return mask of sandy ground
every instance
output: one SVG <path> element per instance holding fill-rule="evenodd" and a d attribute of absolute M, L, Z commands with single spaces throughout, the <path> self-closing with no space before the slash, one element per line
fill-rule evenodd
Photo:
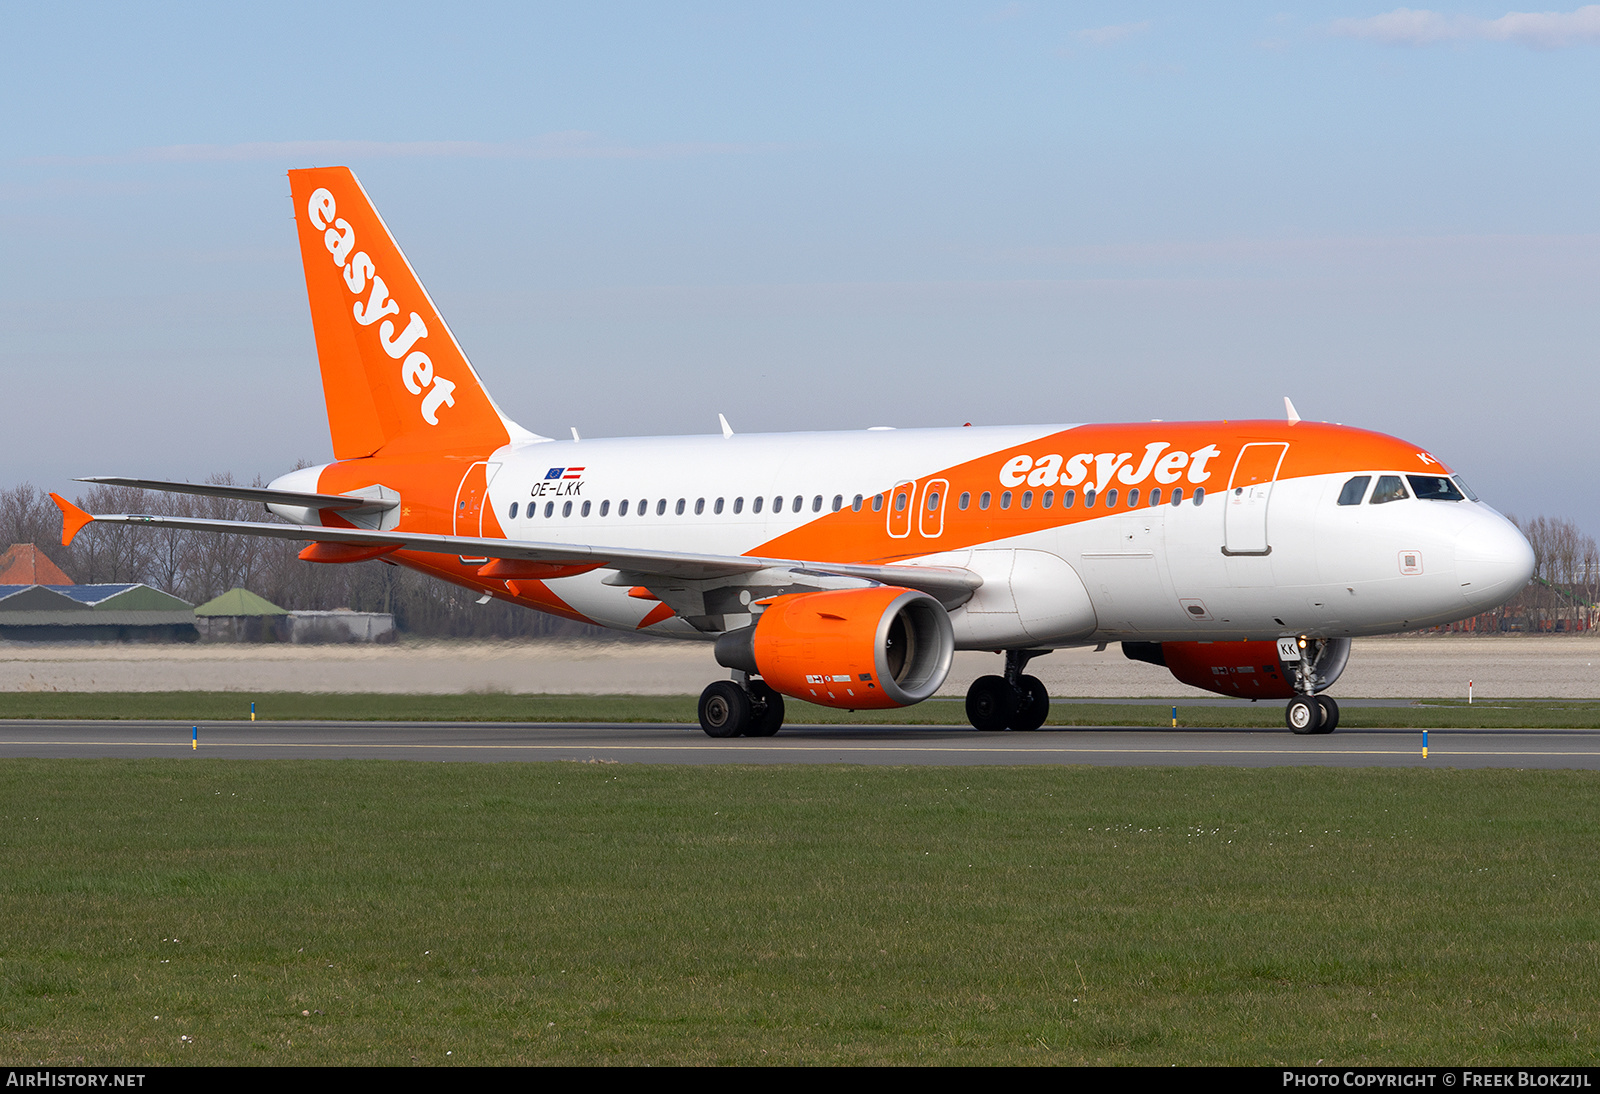
<path fill-rule="evenodd" d="M 0 644 L 0 690 L 123 691 L 183 690 L 428 693 L 586 693 L 688 694 L 727 674 L 714 663 L 710 646 L 697 643 L 596 643 L 550 641 L 513 643 L 407 642 L 392 646 L 80 645 Z M 1465 697 L 1470 678 L 1477 698 L 1555 697 L 1600 699 L 1600 639 L 1558 636 L 1450 637 L 1358 639 L 1348 667 L 1332 693 L 1345 698 Z M 1115 644 L 1099 654 L 1091 650 L 1058 651 L 1029 665 L 1057 697 L 1143 696 L 1181 698 L 1207 694 L 1178 683 L 1164 669 L 1127 660 Z M 960 653 L 941 694 L 961 696 L 976 676 L 1001 670 L 1001 658 L 985 653 Z"/>

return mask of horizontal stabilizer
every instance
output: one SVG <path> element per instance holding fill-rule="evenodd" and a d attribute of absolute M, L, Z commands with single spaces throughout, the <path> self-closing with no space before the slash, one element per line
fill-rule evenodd
<path fill-rule="evenodd" d="M 77 534 L 83 527 L 92 522 L 95 518 L 55 493 L 49 495 L 61 511 L 63 516 L 63 525 L 61 542 L 64 547 L 69 546 Z"/>
<path fill-rule="evenodd" d="M 76 481 L 157 491 L 223 498 L 320 510 L 353 510 L 385 511 L 399 504 L 398 500 L 388 500 L 345 495 L 312 493 L 233 485 L 184 483 L 113 476 L 83 477 Z"/>

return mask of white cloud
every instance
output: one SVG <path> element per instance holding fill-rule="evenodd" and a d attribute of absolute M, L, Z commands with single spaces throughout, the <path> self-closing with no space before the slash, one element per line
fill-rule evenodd
<path fill-rule="evenodd" d="M 1401 8 L 1378 16 L 1335 20 L 1327 29 L 1333 35 L 1395 45 L 1425 46 L 1442 42 L 1476 40 L 1514 42 L 1539 49 L 1551 49 L 1584 44 L 1600 43 L 1600 5 L 1588 5 L 1569 12 L 1511 12 L 1496 19 L 1446 14 L 1429 10 Z"/>
<path fill-rule="evenodd" d="M 1077 37 L 1094 45 L 1106 46 L 1148 31 L 1152 24 L 1148 19 L 1139 22 L 1113 25 L 1079 31 Z"/>
<path fill-rule="evenodd" d="M 352 158 L 567 159 L 643 159 L 746 152 L 774 148 L 779 146 L 720 143 L 668 143 L 649 145 L 628 145 L 605 142 L 594 133 L 561 131 L 527 141 L 497 142 L 457 141 L 403 141 L 321 140 L 156 146 L 107 155 L 31 157 L 20 161 L 30 166 L 269 161 L 280 160 L 329 163 Z"/>

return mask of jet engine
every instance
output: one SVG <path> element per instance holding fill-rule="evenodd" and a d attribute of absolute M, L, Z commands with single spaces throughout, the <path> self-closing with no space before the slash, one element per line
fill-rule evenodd
<path fill-rule="evenodd" d="M 769 602 L 756 624 L 719 636 L 714 650 L 721 665 L 760 676 L 768 686 L 783 694 L 822 705 L 850 710 L 896 708 L 918 703 L 932 696 L 944 681 L 951 667 L 954 649 L 953 629 L 946 611 L 936 599 L 922 592 L 889 585 L 778 596 Z"/>
<path fill-rule="evenodd" d="M 1223 695 L 1254 699 L 1290 699 L 1301 692 L 1296 686 L 1299 664 L 1280 660 L 1277 641 L 1220 641 L 1216 642 L 1122 642 L 1126 657 L 1166 667 L 1182 683 Z M 1314 692 L 1321 692 L 1334 683 L 1348 662 L 1351 641 L 1347 638 L 1311 639 L 1301 654 L 1310 660 Z"/>

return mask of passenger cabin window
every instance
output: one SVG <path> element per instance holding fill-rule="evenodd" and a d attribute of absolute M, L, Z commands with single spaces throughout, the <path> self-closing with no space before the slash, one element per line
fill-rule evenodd
<path fill-rule="evenodd" d="M 724 509 L 724 498 L 719 497 L 715 501 L 713 509 L 714 513 L 720 515 Z"/>
<path fill-rule="evenodd" d="M 792 508 L 793 512 L 798 513 L 802 511 L 804 502 L 803 497 L 798 495 L 793 497 Z"/>
<path fill-rule="evenodd" d="M 813 498 L 812 512 L 820 512 L 823 505 L 823 498 L 820 494 Z"/>
<path fill-rule="evenodd" d="M 1415 496 L 1422 500 L 1435 500 L 1455 502 L 1465 500 L 1453 481 L 1447 476 L 1407 475 L 1407 479 Z"/>
<path fill-rule="evenodd" d="M 586 517 L 590 515 L 591 507 L 591 501 L 584 501 L 581 508 L 581 516 Z"/>
<path fill-rule="evenodd" d="M 1205 497 L 1205 489 L 1202 487 L 1197 487 L 1194 493 L 1193 499 L 1193 503 L 1196 507 L 1202 505 Z"/>
<path fill-rule="evenodd" d="M 970 492 L 964 492 L 959 496 L 958 503 L 959 510 L 965 510 L 970 507 L 971 497 Z"/>
<path fill-rule="evenodd" d="M 662 516 L 666 512 L 667 500 L 663 498 L 658 500 L 656 507 L 656 516 Z"/>
<path fill-rule="evenodd" d="M 1128 491 L 1128 496 L 1127 503 L 1130 508 L 1137 507 L 1140 493 L 1139 489 L 1135 488 Z"/>
<path fill-rule="evenodd" d="M 1075 490 L 1069 489 L 1062 494 L 1062 505 L 1063 509 L 1071 509 L 1075 504 L 1077 495 Z"/>
<path fill-rule="evenodd" d="M 1181 504 L 1184 494 L 1182 488 L 1175 488 L 1173 491 L 1170 504 L 1175 507 Z"/>
<path fill-rule="evenodd" d="M 883 494 L 878 494 L 873 496 L 872 503 L 873 512 L 877 512 L 881 511 L 883 502 Z"/>
<path fill-rule="evenodd" d="M 855 495 L 852 501 L 852 510 L 855 512 L 859 512 L 863 509 L 864 499 L 862 495 Z"/>
<path fill-rule="evenodd" d="M 1379 478 L 1370 500 L 1370 504 L 1380 504 L 1410 498 L 1399 475 L 1386 475 Z"/>
<path fill-rule="evenodd" d="M 1118 497 L 1118 492 L 1116 488 L 1105 491 L 1105 506 L 1108 508 L 1116 508 Z"/>
<path fill-rule="evenodd" d="M 758 514 L 762 511 L 765 500 L 763 496 L 758 496 L 753 501 L 752 508 L 752 512 Z"/>
<path fill-rule="evenodd" d="M 1021 499 L 1021 508 L 1025 510 L 1031 508 L 1033 500 L 1033 492 L 1029 490 L 1023 492 Z"/>
<path fill-rule="evenodd" d="M 515 519 L 518 513 L 519 502 L 513 502 L 510 507 L 509 514 L 509 519 Z"/>
<path fill-rule="evenodd" d="M 675 515 L 680 516 L 684 514 L 686 506 L 686 499 L 681 498 L 677 500 L 675 507 Z"/>
<path fill-rule="evenodd" d="M 979 506 L 980 510 L 986 510 L 990 507 L 991 497 L 990 492 L 984 490 L 979 497 Z"/>
<path fill-rule="evenodd" d="M 743 505 L 744 504 L 742 496 L 738 496 L 735 500 L 733 507 L 733 513 L 736 515 L 742 513 Z"/>
<path fill-rule="evenodd" d="M 936 491 L 932 491 L 928 493 L 926 500 L 926 506 L 928 513 L 937 512 L 939 507 L 940 492 Z"/>
<path fill-rule="evenodd" d="M 705 507 L 705 498 L 699 498 L 696 502 L 694 508 L 695 515 L 703 515 Z"/>
<path fill-rule="evenodd" d="M 570 500 L 563 504 L 562 513 L 563 518 L 569 518 L 572 512 L 573 504 Z"/>
<path fill-rule="evenodd" d="M 1007 510 L 1010 508 L 1012 501 L 1012 491 L 1002 491 L 1001 498 L 1001 510 Z"/>
<path fill-rule="evenodd" d="M 552 516 L 554 508 L 554 502 L 552 501 L 546 503 L 544 510 L 544 516 L 549 519 Z"/>
<path fill-rule="evenodd" d="M 1094 508 L 1096 497 L 1096 491 L 1091 488 L 1085 491 L 1084 498 L 1084 504 L 1085 508 Z"/>
<path fill-rule="evenodd" d="M 610 508 L 610 500 L 604 500 L 601 504 L 599 512 L 600 517 L 604 517 L 608 515 Z"/>
<path fill-rule="evenodd" d="M 843 499 L 842 495 L 836 495 L 831 504 L 831 512 L 837 512 L 841 510 L 843 506 Z"/>
<path fill-rule="evenodd" d="M 1162 492 L 1160 488 L 1153 488 L 1150 492 L 1148 498 L 1148 504 L 1153 507 L 1161 505 Z"/>
<path fill-rule="evenodd" d="M 1049 509 L 1053 507 L 1055 495 L 1054 490 L 1046 490 L 1043 495 L 1041 501 L 1041 507 L 1045 509 Z"/>
<path fill-rule="evenodd" d="M 1337 502 L 1338 506 L 1352 506 L 1360 504 L 1371 481 L 1371 476 L 1355 476 L 1344 484 Z"/>

